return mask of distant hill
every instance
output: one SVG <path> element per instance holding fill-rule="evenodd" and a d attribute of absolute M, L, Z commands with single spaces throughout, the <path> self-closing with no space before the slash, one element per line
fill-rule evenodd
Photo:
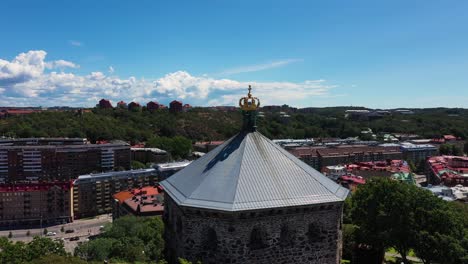
<path fill-rule="evenodd" d="M 180 135 L 189 138 L 193 141 L 224 140 L 238 132 L 241 126 L 241 111 L 221 111 L 211 108 L 194 108 L 187 112 L 172 114 L 165 110 L 150 112 L 145 109 L 135 112 L 124 109 L 95 109 L 91 111 L 85 111 L 80 114 L 76 110 L 64 111 L 46 111 L 19 116 L 12 116 L 0 120 L 0 132 L 2 136 L 23 137 L 86 137 L 92 141 L 101 140 L 121 139 L 133 142 L 143 142 L 155 136 L 165 136 L 169 137 Z M 415 113 L 411 115 L 404 115 L 394 114 L 369 121 L 365 120 L 359 121 L 345 119 L 345 111 L 349 109 L 363 109 L 365 108 L 335 107 L 295 109 L 286 107 L 281 109 L 271 110 L 262 109 L 263 117 L 258 118 L 258 130 L 270 138 L 284 138 L 345 137 L 359 136 L 362 129 L 370 128 L 375 132 L 389 132 L 414 133 L 426 138 L 432 138 L 447 134 L 453 134 L 458 137 L 465 138 L 468 134 L 468 109 L 450 108 L 410 109 Z"/>

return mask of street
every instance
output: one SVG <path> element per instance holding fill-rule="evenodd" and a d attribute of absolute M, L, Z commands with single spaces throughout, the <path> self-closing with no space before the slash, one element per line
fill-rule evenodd
<path fill-rule="evenodd" d="M 100 226 L 104 226 L 107 222 L 108 223 L 112 222 L 112 215 L 101 215 L 91 219 L 80 219 L 68 224 L 63 224 L 52 226 L 45 227 L 48 232 L 54 232 L 57 234 L 55 236 L 47 236 L 52 239 L 64 239 L 65 250 L 68 252 L 73 253 L 74 248 L 77 246 L 78 242 L 86 241 L 89 236 L 95 235 L 100 233 Z M 7 237 L 11 231 L 12 234 L 11 241 L 19 241 L 28 242 L 32 240 L 34 236 L 45 236 L 43 232 L 45 228 L 36 228 L 32 229 L 28 229 L 8 230 L 0 231 L 0 236 Z M 61 232 L 62 227 L 66 230 L 75 230 L 71 233 Z M 73 237 L 79 237 L 79 240 L 75 241 L 68 240 Z M 28 237 L 28 231 L 30 232 Z"/>

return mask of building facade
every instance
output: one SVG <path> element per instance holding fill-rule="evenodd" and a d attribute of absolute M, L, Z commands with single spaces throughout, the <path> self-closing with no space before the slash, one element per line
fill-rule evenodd
<path fill-rule="evenodd" d="M 114 205 L 112 215 L 114 219 L 127 215 L 131 215 L 140 217 L 153 216 L 162 216 L 164 209 L 164 198 L 162 188 L 158 187 L 146 186 L 145 187 L 124 191 L 119 192 L 113 195 L 114 201 Z"/>
<path fill-rule="evenodd" d="M 182 102 L 175 100 L 171 102 L 170 101 L 169 110 L 172 113 L 178 113 L 183 111 L 183 106 Z"/>
<path fill-rule="evenodd" d="M 53 224 L 66 223 L 72 221 L 71 192 L 71 182 L 55 182 L 53 183 L 17 184 L 0 184 L 0 226 L 4 227 L 13 226 L 36 226 L 48 224 Z"/>
<path fill-rule="evenodd" d="M 45 181 L 67 181 L 75 179 L 80 175 L 90 173 L 94 171 L 99 172 L 112 170 L 120 168 L 126 169 L 130 169 L 130 146 L 123 144 L 103 144 L 99 145 L 89 144 L 63 145 L 46 145 L 0 146 L 0 183 L 28 182 Z"/>
<path fill-rule="evenodd" d="M 75 218 L 79 218 L 95 216 L 100 214 L 111 213 L 113 208 L 113 195 L 121 191 L 147 186 L 151 186 L 156 184 L 157 171 L 154 169 L 143 169 L 139 170 L 117 171 L 104 173 L 83 175 L 79 176 L 73 183 L 73 209 Z"/>

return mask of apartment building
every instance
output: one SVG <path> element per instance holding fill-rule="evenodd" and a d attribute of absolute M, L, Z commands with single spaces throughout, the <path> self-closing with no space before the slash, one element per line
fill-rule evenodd
<path fill-rule="evenodd" d="M 114 194 L 122 191 L 145 186 L 152 186 L 156 184 L 157 170 L 152 168 L 150 169 L 120 171 L 114 171 L 105 173 L 81 175 L 73 182 L 73 207 L 74 217 L 77 218 L 89 217 L 101 214 L 112 212 L 113 196 Z"/>
<path fill-rule="evenodd" d="M 52 182 L 54 183 L 14 184 L 0 184 L 0 226 L 5 227 L 22 225 L 20 226 L 42 225 L 49 224 L 66 223 L 72 221 L 71 194 L 71 182 Z"/>
<path fill-rule="evenodd" d="M 126 144 L 86 144 L 64 145 L 60 144 L 42 145 L 28 145 L 0 145 L 0 183 L 30 182 L 43 181 L 68 181 L 76 178 L 80 175 L 92 172 L 99 172 L 120 169 L 130 169 L 130 161 L 131 159 L 130 146 Z"/>

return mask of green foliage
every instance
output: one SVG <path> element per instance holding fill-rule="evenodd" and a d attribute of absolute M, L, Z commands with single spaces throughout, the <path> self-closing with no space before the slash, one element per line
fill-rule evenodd
<path fill-rule="evenodd" d="M 87 137 L 90 141 L 103 140 L 122 139 L 133 143 L 147 141 L 154 137 L 169 137 L 182 136 L 196 141 L 225 140 L 238 132 L 241 126 L 241 116 L 240 111 L 226 112 L 198 109 L 173 115 L 163 110 L 153 111 L 129 111 L 125 109 L 95 109 L 91 112 L 78 115 L 74 112 L 46 112 L 36 113 L 24 116 L 10 117 L 2 121 L 0 128 L 0 133 L 11 136 L 22 137 Z M 258 120 L 258 130 L 269 138 L 351 137 L 360 136 L 361 129 L 370 128 L 376 134 L 387 132 L 415 133 L 427 138 L 438 138 L 445 134 L 451 134 L 463 138 L 468 134 L 468 110 L 462 109 L 415 109 L 416 114 L 409 116 L 395 115 L 369 121 L 359 121 L 344 119 L 344 111 L 350 107 L 311 108 L 309 113 L 290 113 L 291 117 L 289 123 L 283 123 L 278 113 L 270 112 L 265 112 L 265 117 Z M 458 116 L 446 117 L 455 110 L 459 112 Z"/>
<path fill-rule="evenodd" d="M 86 264 L 88 263 L 78 258 L 70 256 L 65 256 L 52 254 L 50 255 L 44 256 L 37 259 L 35 259 L 28 263 L 29 264 Z"/>
<path fill-rule="evenodd" d="M 164 241 L 162 237 L 164 225 L 159 217 L 149 218 L 140 218 L 132 216 L 126 216 L 116 220 L 110 225 L 105 227 L 105 231 L 99 238 L 83 243 L 76 248 L 74 254 L 79 257 L 88 261 L 92 260 L 99 261 L 114 259 L 130 262 L 139 262 L 157 261 L 162 260 L 162 251 L 164 247 Z"/>
<path fill-rule="evenodd" d="M 132 160 L 131 163 L 131 168 L 134 169 L 143 169 L 147 167 L 144 163 L 134 160 Z"/>
<path fill-rule="evenodd" d="M 438 198 L 431 193 L 412 185 L 402 184 L 396 181 L 378 178 L 370 180 L 363 186 L 359 188 L 353 196 L 351 213 L 353 224 L 357 225 L 355 236 L 356 241 L 370 245 L 376 248 L 382 248 L 394 247 L 403 257 L 403 261 L 408 264 L 406 257 L 413 249 L 417 256 L 427 263 L 435 262 L 451 264 L 462 263 L 468 255 L 464 247 L 467 240 L 468 230 L 468 219 L 466 211 L 460 210 L 453 205 Z"/>
<path fill-rule="evenodd" d="M 20 242 L 15 243 L 10 241 L 6 238 L 0 238 L 0 263 L 24 263 L 35 260 L 39 259 L 42 257 L 52 255 L 62 256 L 66 256 L 66 254 L 63 243 L 62 241 L 57 242 L 50 239 L 51 238 L 38 237 L 34 237 L 32 241 L 28 243 Z"/>
<path fill-rule="evenodd" d="M 8 238 L 12 238 L 13 236 L 12 232 L 10 231 L 8 235 Z"/>
<path fill-rule="evenodd" d="M 188 139 L 182 136 L 176 136 L 172 138 L 164 137 L 154 137 L 148 140 L 145 147 L 150 147 L 159 148 L 168 151 L 174 159 L 183 158 L 187 157 L 189 155 L 192 148 L 192 142 Z"/>
<path fill-rule="evenodd" d="M 43 233 L 45 236 L 48 232 L 49 231 L 45 228 L 43 231 Z"/>
<path fill-rule="evenodd" d="M 439 146 L 439 151 L 441 155 L 450 155 L 459 156 L 463 155 L 463 153 L 461 149 L 457 146 L 452 144 L 443 144 Z"/>

